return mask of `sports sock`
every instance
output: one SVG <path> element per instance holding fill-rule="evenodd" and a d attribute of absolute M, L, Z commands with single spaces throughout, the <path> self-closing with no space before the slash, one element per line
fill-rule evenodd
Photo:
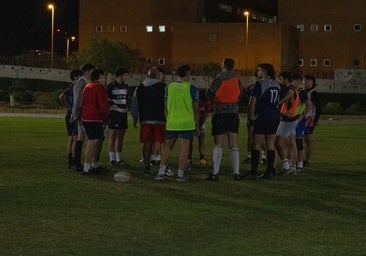
<path fill-rule="evenodd" d="M 230 150 L 231 165 L 232 163 L 233 174 L 239 174 L 239 152 L 237 147 L 235 147 Z"/>
<path fill-rule="evenodd" d="M 221 162 L 222 156 L 222 148 L 217 146 L 215 146 L 213 152 L 213 174 L 215 175 L 219 173 L 219 170 Z"/>
<path fill-rule="evenodd" d="M 298 169 L 299 168 L 303 168 L 303 161 L 299 161 L 297 164 Z"/>
<path fill-rule="evenodd" d="M 267 165 L 266 174 L 270 174 L 271 175 L 274 168 L 275 155 L 275 151 L 273 150 L 268 150 L 267 153 Z"/>
<path fill-rule="evenodd" d="M 262 151 L 261 155 L 262 153 L 261 159 L 266 159 L 266 153 L 267 152 L 263 151 Z"/>
<path fill-rule="evenodd" d="M 165 171 L 167 167 L 168 166 L 162 165 L 161 164 L 159 170 L 158 175 L 159 175 L 163 176 L 165 173 Z"/>
<path fill-rule="evenodd" d="M 260 151 L 258 150 L 252 150 L 251 153 L 251 170 L 250 174 L 253 175 L 257 175 L 258 166 L 260 154 Z"/>
<path fill-rule="evenodd" d="M 176 176 L 181 177 L 185 176 L 184 175 L 184 170 L 182 170 L 178 169 L 178 175 Z"/>
<path fill-rule="evenodd" d="M 90 167 L 90 163 L 84 163 L 83 171 L 85 172 L 89 172 Z"/>
<path fill-rule="evenodd" d="M 115 155 L 115 153 L 113 152 L 109 152 L 110 163 L 111 162 L 116 160 Z"/>
<path fill-rule="evenodd" d="M 75 146 L 75 162 L 77 166 L 81 166 L 81 156 L 82 152 L 83 142 L 82 140 L 77 140 Z"/>
<path fill-rule="evenodd" d="M 286 158 L 287 159 L 283 159 L 282 162 L 282 169 L 287 170 L 291 169 L 290 168 L 289 160 Z"/>
<path fill-rule="evenodd" d="M 121 152 L 116 152 L 115 154 L 116 158 L 116 162 L 120 162 L 121 160 Z"/>

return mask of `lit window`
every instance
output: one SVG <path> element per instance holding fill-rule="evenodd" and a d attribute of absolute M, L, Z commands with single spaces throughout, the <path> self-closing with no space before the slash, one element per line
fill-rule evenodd
<path fill-rule="evenodd" d="M 158 60 L 158 64 L 161 65 L 165 65 L 165 58 L 159 58 Z"/>
<path fill-rule="evenodd" d="M 330 24 L 325 24 L 324 27 L 324 31 L 326 31 L 327 32 L 332 31 L 332 25 Z"/>
<path fill-rule="evenodd" d="M 159 25 L 159 32 L 165 32 L 166 27 L 164 26 L 166 25 Z"/>
<path fill-rule="evenodd" d="M 302 59 L 298 59 L 298 66 L 303 66 L 304 64 L 304 60 Z"/>
<path fill-rule="evenodd" d="M 313 31 L 318 31 L 318 25 L 316 24 L 311 24 L 310 30 Z"/>
<path fill-rule="evenodd" d="M 296 26 L 299 31 L 304 31 L 305 27 L 304 24 L 299 24 Z"/>
<path fill-rule="evenodd" d="M 310 59 L 310 66 L 312 67 L 317 66 L 317 59 Z"/>
<path fill-rule="evenodd" d="M 153 26 L 151 25 L 147 25 L 146 28 L 146 32 L 153 32 Z"/>
<path fill-rule="evenodd" d="M 354 31 L 359 32 L 361 31 L 361 24 L 354 24 Z"/>
<path fill-rule="evenodd" d="M 96 32 L 103 32 L 102 26 L 96 26 Z"/>
<path fill-rule="evenodd" d="M 360 65 L 360 60 L 358 59 L 354 59 L 353 62 L 353 66 L 355 67 L 359 67 Z"/>
<path fill-rule="evenodd" d="M 331 60 L 329 59 L 324 59 L 323 63 L 324 67 L 330 67 L 331 65 Z"/>
<path fill-rule="evenodd" d="M 115 30 L 114 26 L 108 26 L 108 32 L 114 32 L 114 28 Z"/>
<path fill-rule="evenodd" d="M 127 26 L 120 26 L 120 32 L 127 32 Z"/>

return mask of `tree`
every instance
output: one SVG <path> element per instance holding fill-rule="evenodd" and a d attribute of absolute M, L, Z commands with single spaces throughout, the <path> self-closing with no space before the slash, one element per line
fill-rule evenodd
<path fill-rule="evenodd" d="M 88 41 L 85 48 L 74 53 L 70 56 L 69 63 L 69 68 L 80 68 L 81 65 L 87 62 L 91 63 L 97 67 L 101 69 L 107 73 L 111 73 L 113 74 L 118 67 L 123 67 L 129 70 L 130 72 L 137 68 L 141 62 L 141 57 L 140 52 L 136 49 L 130 49 L 124 44 L 120 42 L 116 41 L 112 41 L 104 39 L 94 39 Z"/>

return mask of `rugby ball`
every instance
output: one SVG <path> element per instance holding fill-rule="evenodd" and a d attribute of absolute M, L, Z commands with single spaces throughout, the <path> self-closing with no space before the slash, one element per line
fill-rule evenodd
<path fill-rule="evenodd" d="M 114 174 L 113 178 L 115 182 L 125 182 L 129 181 L 130 177 L 130 174 L 127 172 L 123 171 L 119 171 Z"/>

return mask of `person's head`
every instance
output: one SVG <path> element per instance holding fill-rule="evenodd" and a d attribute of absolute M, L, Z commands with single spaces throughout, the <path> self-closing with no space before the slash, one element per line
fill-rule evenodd
<path fill-rule="evenodd" d="M 85 63 L 85 64 L 81 66 L 81 70 L 84 75 L 86 72 L 91 72 L 94 68 L 95 70 L 95 66 L 89 63 Z"/>
<path fill-rule="evenodd" d="M 75 69 L 76 70 L 72 70 L 70 73 L 70 77 L 71 81 L 75 81 L 80 78 L 83 74 L 81 70 Z"/>
<path fill-rule="evenodd" d="M 286 71 L 279 73 L 279 83 L 282 85 L 286 85 L 291 83 L 292 81 L 292 76 L 290 72 Z"/>
<path fill-rule="evenodd" d="M 234 67 L 235 63 L 233 59 L 231 58 L 225 58 L 223 64 L 223 69 L 228 71 L 232 71 Z"/>
<path fill-rule="evenodd" d="M 305 84 L 304 85 L 305 89 L 308 89 L 315 88 L 317 84 L 316 85 L 316 80 L 314 76 L 310 75 L 306 75 L 304 76 L 304 80 Z"/>
<path fill-rule="evenodd" d="M 155 79 L 159 79 L 160 73 L 159 69 L 155 67 L 153 67 L 149 69 L 148 72 L 148 77 L 151 78 Z"/>
<path fill-rule="evenodd" d="M 183 65 L 179 67 L 178 68 L 177 72 L 179 77 L 182 78 L 189 77 L 190 73 L 190 66 L 188 65 Z"/>
<path fill-rule="evenodd" d="M 271 64 L 267 63 L 262 63 L 257 66 L 257 75 L 259 79 L 267 78 L 272 79 L 276 78 L 275 77 L 275 73 L 274 68 Z"/>
<path fill-rule="evenodd" d="M 91 81 L 95 81 L 100 80 L 100 82 L 103 77 L 104 79 L 105 74 L 103 70 L 99 69 L 95 69 L 91 71 Z"/>
<path fill-rule="evenodd" d="M 116 72 L 115 73 L 116 78 L 119 83 L 124 82 L 122 83 L 126 83 L 128 79 L 128 73 L 127 69 L 123 68 L 117 68 Z"/>
<path fill-rule="evenodd" d="M 294 74 L 292 77 L 292 84 L 296 87 L 298 88 L 302 86 L 302 82 L 303 80 L 301 75 L 299 74 Z"/>

